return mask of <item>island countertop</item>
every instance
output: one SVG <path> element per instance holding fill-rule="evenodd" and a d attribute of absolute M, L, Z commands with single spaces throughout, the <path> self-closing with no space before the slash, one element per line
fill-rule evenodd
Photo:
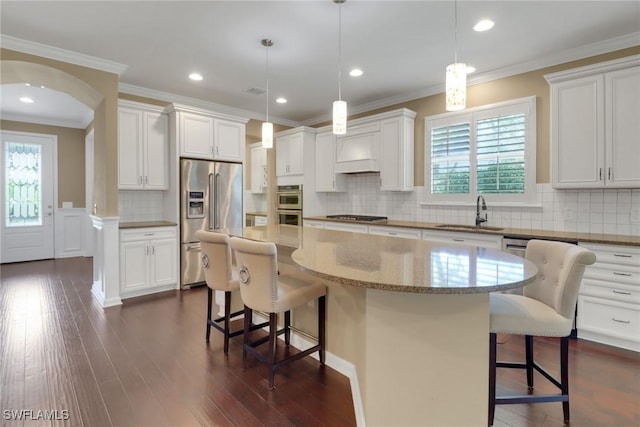
<path fill-rule="evenodd" d="M 402 239 L 391 237 L 285 225 L 269 225 L 222 230 L 229 234 L 254 240 L 271 242 L 284 247 L 297 248 L 292 255 L 293 261 L 304 270 L 321 278 L 345 285 L 390 291 L 441 294 L 472 294 L 507 290 L 521 287 L 533 281 L 537 273 L 537 268 L 525 259 L 493 249 L 463 245 L 455 245 L 422 240 Z"/>

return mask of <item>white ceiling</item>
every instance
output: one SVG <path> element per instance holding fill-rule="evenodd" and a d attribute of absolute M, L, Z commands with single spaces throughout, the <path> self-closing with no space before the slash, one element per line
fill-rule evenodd
<path fill-rule="evenodd" d="M 331 0 L 313 1 L 78 1 L 2 1 L 0 19 L 3 47 L 14 48 L 16 38 L 126 65 L 120 77 L 121 91 L 184 103 L 198 104 L 262 120 L 266 109 L 266 96 L 246 93 L 249 88 L 266 88 L 266 50 L 259 41 L 264 38 L 271 38 L 269 84 L 271 121 L 288 125 L 317 123 L 328 120 L 332 102 L 338 97 L 338 5 Z M 468 78 L 471 84 L 635 45 L 640 45 L 640 1 L 482 1 L 458 1 L 458 59 L 478 69 Z M 350 0 L 342 5 L 342 98 L 348 102 L 350 114 L 438 93 L 444 91 L 444 70 L 454 57 L 454 1 L 390 1 Z M 2 87 L 0 115 L 7 117 L 17 111 L 14 88 Z M 497 25 L 486 33 L 475 33 L 471 27 L 481 18 L 491 18 Z M 186 77 L 193 70 L 204 74 L 204 80 L 196 83 Z M 358 78 L 347 76 L 352 67 L 362 68 L 365 74 Z M 274 103 L 277 96 L 285 96 L 289 102 L 283 105 Z"/>

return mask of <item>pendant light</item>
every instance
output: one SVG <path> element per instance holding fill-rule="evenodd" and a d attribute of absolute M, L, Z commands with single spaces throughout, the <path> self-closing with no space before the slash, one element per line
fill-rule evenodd
<path fill-rule="evenodd" d="M 266 114 L 266 122 L 262 122 L 262 147 L 267 148 L 273 148 L 273 124 L 269 120 L 269 47 L 273 46 L 273 41 L 269 39 L 262 39 L 261 44 L 266 47 Z"/>
<path fill-rule="evenodd" d="M 457 55 L 457 1 L 454 1 L 454 38 L 455 42 L 454 51 L 454 63 L 447 66 L 446 69 L 446 111 L 457 111 L 466 108 L 466 64 L 458 62 Z"/>
<path fill-rule="evenodd" d="M 347 130 L 347 103 L 341 99 L 341 59 L 342 55 L 341 44 L 341 29 L 342 25 L 341 10 L 342 4 L 346 2 L 346 0 L 332 0 L 339 5 L 339 19 L 338 42 L 338 100 L 333 102 L 333 134 L 340 135 L 346 134 Z"/>

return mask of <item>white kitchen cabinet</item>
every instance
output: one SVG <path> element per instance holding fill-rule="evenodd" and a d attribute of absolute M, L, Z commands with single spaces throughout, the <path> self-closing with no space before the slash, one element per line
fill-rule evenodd
<path fill-rule="evenodd" d="M 174 121 L 176 129 L 174 130 L 180 157 L 237 162 L 244 162 L 244 148 L 246 136 L 246 125 L 247 119 L 219 114 L 214 112 L 181 105 L 173 104 L 172 109 L 175 116 Z"/>
<path fill-rule="evenodd" d="M 502 249 L 502 240 L 503 236 L 479 233 L 474 233 L 451 231 L 430 230 L 422 230 L 422 239 L 438 242 L 469 245 L 474 246 L 483 247 L 500 250 Z"/>
<path fill-rule="evenodd" d="M 382 120 L 380 126 L 380 157 L 381 191 L 412 191 L 414 187 L 414 123 L 416 113 L 407 109 L 402 109 L 399 116 Z"/>
<path fill-rule="evenodd" d="M 304 163 L 305 147 L 312 147 L 315 140 L 315 136 L 316 130 L 308 127 L 298 127 L 286 131 L 280 132 L 274 135 L 276 148 L 276 175 L 280 185 L 291 184 L 303 184 L 304 178 Z M 281 180 L 282 176 L 290 179 Z M 308 156 L 313 153 L 307 153 Z"/>
<path fill-rule="evenodd" d="M 334 222 L 325 222 L 325 229 L 331 230 L 344 231 L 358 233 L 363 233 L 368 234 L 368 226 L 363 224 L 357 224 Z"/>
<path fill-rule="evenodd" d="M 330 131 L 325 131 L 316 135 L 315 140 L 315 187 L 317 192 L 339 192 L 346 191 L 346 186 L 345 175 L 335 173 L 336 149 L 336 136 Z"/>
<path fill-rule="evenodd" d="M 246 138 L 245 133 L 245 124 L 219 119 L 214 119 L 214 137 L 213 141 L 214 153 L 214 159 L 222 161 L 243 162 L 243 152 L 242 147 L 244 146 Z"/>
<path fill-rule="evenodd" d="M 261 142 L 250 145 L 250 159 L 251 163 L 250 170 L 250 193 L 265 193 L 267 186 L 267 156 L 266 149 L 263 147 Z"/>
<path fill-rule="evenodd" d="M 417 229 L 398 227 L 387 226 L 369 225 L 369 234 L 376 235 L 381 235 L 385 236 L 405 238 L 412 239 L 421 239 L 421 230 Z"/>
<path fill-rule="evenodd" d="M 120 230 L 120 288 L 121 298 L 125 298 L 177 288 L 177 257 L 178 249 L 176 233 L 176 227 L 148 227 L 150 228 L 126 229 Z"/>
<path fill-rule="evenodd" d="M 169 119 L 162 108 L 153 106 L 121 100 L 118 109 L 118 188 L 124 190 L 166 190 L 168 186 Z"/>
<path fill-rule="evenodd" d="M 624 246 L 583 243 L 579 244 L 594 252 L 597 259 L 595 263 L 586 267 L 579 292 L 577 321 L 578 337 L 581 338 L 636 351 L 640 351 L 640 248 Z"/>
<path fill-rule="evenodd" d="M 640 188 L 640 170 L 637 166 L 640 155 L 640 145 L 637 138 L 640 130 L 640 55 L 620 59 L 544 76 L 550 84 L 551 96 L 551 150 L 552 184 L 554 188 Z"/>

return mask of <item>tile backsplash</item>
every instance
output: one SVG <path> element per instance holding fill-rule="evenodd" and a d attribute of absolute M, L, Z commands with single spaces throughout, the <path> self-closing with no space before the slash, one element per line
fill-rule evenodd
<path fill-rule="evenodd" d="M 486 196 L 488 211 L 488 225 L 522 229 L 598 233 L 634 236 L 640 235 L 640 189 L 574 190 L 554 190 L 550 184 L 537 184 L 537 207 L 508 207 L 492 206 L 490 195 Z M 380 192 L 379 187 L 380 174 L 370 173 L 349 176 L 347 180 L 347 191 L 343 193 L 327 193 L 327 214 L 349 213 L 371 215 L 383 215 L 395 220 L 463 224 L 474 224 L 475 206 L 450 207 L 446 206 L 419 205 L 419 194 L 424 188 L 417 187 L 413 192 Z"/>
<path fill-rule="evenodd" d="M 118 212 L 120 222 L 157 221 L 164 220 L 163 205 L 164 191 L 119 191 L 118 198 Z"/>

